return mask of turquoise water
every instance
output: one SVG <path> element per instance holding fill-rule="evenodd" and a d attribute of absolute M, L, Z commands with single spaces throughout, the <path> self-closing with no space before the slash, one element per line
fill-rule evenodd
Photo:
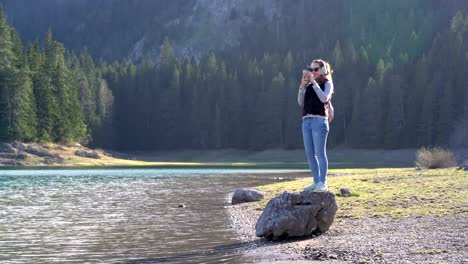
<path fill-rule="evenodd" d="M 227 194 L 236 188 L 255 186 L 295 178 L 285 173 L 293 170 L 269 169 L 205 169 L 118 169 L 67 170 L 0 170 L 0 263 L 7 263 L 201 263 L 244 263 L 249 262 L 240 252 L 244 246 L 231 228 L 226 210 L 228 203 L 226 199 Z"/>

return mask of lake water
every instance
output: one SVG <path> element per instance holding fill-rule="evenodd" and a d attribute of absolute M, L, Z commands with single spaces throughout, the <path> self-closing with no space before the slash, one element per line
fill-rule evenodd
<path fill-rule="evenodd" d="M 243 245 L 229 225 L 226 195 L 235 188 L 255 186 L 289 179 L 286 173 L 293 170 L 231 169 L 92 169 L 88 170 L 0 170 L 0 263 L 123 263 L 127 264 L 140 263 L 245 263 L 250 261 L 239 253 Z M 179 208 L 180 203 L 186 206 Z"/>

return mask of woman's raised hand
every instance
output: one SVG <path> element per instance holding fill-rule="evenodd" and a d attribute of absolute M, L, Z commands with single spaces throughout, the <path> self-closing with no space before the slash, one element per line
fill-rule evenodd
<path fill-rule="evenodd" d="M 310 72 L 303 72 L 303 75 L 299 89 L 304 90 L 305 86 L 309 84 L 311 81 L 311 79 Z"/>

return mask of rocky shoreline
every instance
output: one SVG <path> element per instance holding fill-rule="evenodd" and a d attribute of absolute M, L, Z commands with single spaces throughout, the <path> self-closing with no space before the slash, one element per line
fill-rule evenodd
<path fill-rule="evenodd" d="M 272 242 L 255 237 L 255 225 L 257 220 L 262 212 L 257 202 L 226 206 L 230 221 L 230 226 L 238 235 L 244 246 L 240 250 L 255 263 L 320 263 L 438 263 L 468 263 L 468 219 L 465 214 L 453 215 L 439 217 L 435 216 L 414 216 L 398 218 L 390 218 L 370 217 L 357 219 L 353 218 L 338 218 L 327 232 L 318 236 L 313 236 L 306 239 L 290 240 L 279 242 Z"/>
<path fill-rule="evenodd" d="M 0 143 L 0 166 L 28 166 L 32 165 L 36 166 L 53 165 L 65 165 L 65 159 L 71 159 L 71 156 L 93 159 L 101 159 L 101 155 L 112 156 L 106 152 L 100 154 L 96 151 L 87 148 L 77 143 L 75 144 L 61 145 L 53 144 L 31 143 L 14 142 L 10 143 Z"/>

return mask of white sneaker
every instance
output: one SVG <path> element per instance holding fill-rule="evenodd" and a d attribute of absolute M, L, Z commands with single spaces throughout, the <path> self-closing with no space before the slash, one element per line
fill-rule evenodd
<path fill-rule="evenodd" d="M 316 192 L 323 192 L 328 191 L 328 188 L 326 183 L 320 182 L 316 185 L 318 186 L 313 190 Z"/>
<path fill-rule="evenodd" d="M 304 191 L 308 191 L 315 190 L 317 186 L 318 185 L 314 182 L 308 186 L 304 188 Z"/>

